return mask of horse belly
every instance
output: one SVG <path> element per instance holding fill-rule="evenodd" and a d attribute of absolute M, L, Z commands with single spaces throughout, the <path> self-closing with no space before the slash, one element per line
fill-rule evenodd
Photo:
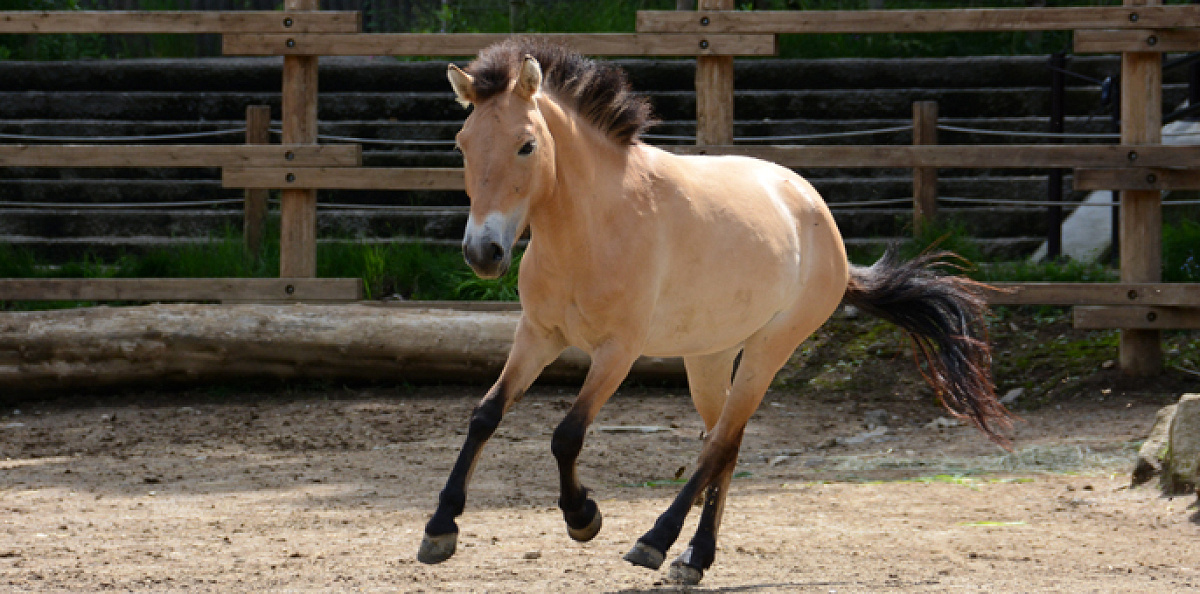
<path fill-rule="evenodd" d="M 740 344 L 765 325 L 780 311 L 787 307 L 795 291 L 794 280 L 798 276 L 799 254 L 794 252 L 789 254 L 773 254 L 751 259 L 756 261 L 729 261 L 707 267 L 706 273 L 667 283 L 655 307 L 645 353 L 651 356 L 685 356 L 718 352 Z"/>

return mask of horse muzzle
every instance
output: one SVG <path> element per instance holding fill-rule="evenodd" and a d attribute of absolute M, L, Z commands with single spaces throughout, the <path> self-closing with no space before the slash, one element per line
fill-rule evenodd
<path fill-rule="evenodd" d="M 462 246 L 465 261 L 479 277 L 487 279 L 496 278 L 504 274 L 508 269 L 512 260 L 512 250 L 521 225 L 521 217 L 494 212 L 487 215 L 481 223 L 476 221 L 473 215 L 468 218 Z"/>
<path fill-rule="evenodd" d="M 463 240 L 463 252 L 465 261 L 480 278 L 490 279 L 502 276 L 509 268 L 511 261 L 511 253 L 499 240 L 487 237 L 473 238 L 469 236 Z"/>

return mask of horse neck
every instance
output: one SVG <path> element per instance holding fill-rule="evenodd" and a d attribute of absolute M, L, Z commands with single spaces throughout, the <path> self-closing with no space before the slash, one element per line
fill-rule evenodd
<path fill-rule="evenodd" d="M 591 223 L 607 209 L 617 207 L 622 199 L 621 193 L 601 191 L 623 177 L 628 148 L 614 143 L 603 133 L 571 111 L 562 107 L 549 96 L 542 95 L 538 106 L 554 139 L 556 167 L 554 189 L 530 210 L 530 229 L 540 245 L 552 244 L 558 247 L 574 246 L 585 249 L 590 243 Z"/>

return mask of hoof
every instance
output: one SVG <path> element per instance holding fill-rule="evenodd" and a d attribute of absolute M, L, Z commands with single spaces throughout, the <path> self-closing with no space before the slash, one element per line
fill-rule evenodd
<path fill-rule="evenodd" d="M 689 565 L 681 559 L 676 559 L 671 565 L 668 572 L 668 581 L 672 583 L 691 586 L 696 585 L 702 580 L 704 571 L 702 569 Z"/>
<path fill-rule="evenodd" d="M 568 525 L 568 532 L 571 538 L 579 542 L 587 542 L 593 539 L 598 533 L 602 526 L 602 515 L 597 508 L 594 515 L 590 523 L 586 526 L 582 528 L 573 528 Z"/>
<path fill-rule="evenodd" d="M 433 536 L 425 533 L 416 558 L 421 562 L 427 564 L 435 564 L 440 563 L 450 558 L 456 552 L 457 533 L 453 532 L 445 534 Z"/>
<path fill-rule="evenodd" d="M 647 545 L 639 540 L 628 553 L 622 558 L 632 564 L 654 570 L 659 569 L 664 561 L 664 553 L 657 550 Z"/>

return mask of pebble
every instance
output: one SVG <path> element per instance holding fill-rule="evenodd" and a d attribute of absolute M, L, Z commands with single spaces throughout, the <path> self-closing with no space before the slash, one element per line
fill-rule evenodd
<path fill-rule="evenodd" d="M 541 551 L 529 551 L 524 553 L 523 559 L 528 560 L 535 560 L 541 558 Z"/>

